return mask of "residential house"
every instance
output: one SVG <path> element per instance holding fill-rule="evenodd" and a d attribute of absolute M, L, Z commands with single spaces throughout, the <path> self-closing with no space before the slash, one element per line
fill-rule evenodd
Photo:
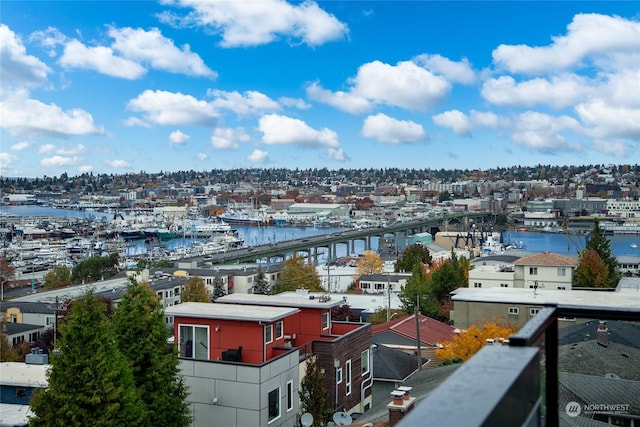
<path fill-rule="evenodd" d="M 33 343 L 39 339 L 41 335 L 46 329 L 55 327 L 55 304 L 32 302 L 5 301 L 0 304 L 0 311 L 3 315 L 5 332 L 10 343 L 15 346 L 21 342 Z"/>
<path fill-rule="evenodd" d="M 393 293 L 399 293 L 406 284 L 408 279 L 411 277 L 411 273 L 381 273 L 379 274 L 366 274 L 360 275 L 356 281 L 355 286 L 356 289 L 364 293 L 370 293 L 374 294 L 383 293 L 389 291 Z"/>
<path fill-rule="evenodd" d="M 222 297 L 216 301 L 227 304 L 246 305 L 259 306 L 295 307 L 300 312 L 284 319 L 285 342 L 293 348 L 298 348 L 303 360 L 311 355 L 317 355 L 319 367 L 325 371 L 325 381 L 330 399 L 336 411 L 340 410 L 350 413 L 367 411 L 371 404 L 371 386 L 372 382 L 370 345 L 371 341 L 370 325 L 366 323 L 343 321 L 331 321 L 331 309 L 344 304 L 344 299 L 329 295 L 317 296 L 301 290 L 297 295 L 277 295 L 235 294 Z"/>
<path fill-rule="evenodd" d="M 578 264 L 577 258 L 562 255 L 550 252 L 545 252 L 520 258 L 514 262 L 515 271 L 513 284 L 515 288 L 541 288 L 563 290 L 571 290 L 574 274 Z"/>

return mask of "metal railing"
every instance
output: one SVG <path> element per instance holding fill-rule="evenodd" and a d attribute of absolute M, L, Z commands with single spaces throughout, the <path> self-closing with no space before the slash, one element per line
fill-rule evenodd
<path fill-rule="evenodd" d="M 567 417 L 575 417 L 568 407 L 559 407 L 559 319 L 564 324 L 569 319 L 581 319 L 575 328 L 592 323 L 590 331 L 599 323 L 611 321 L 640 322 L 640 307 L 635 310 L 573 305 L 554 305 L 544 307 L 523 327 L 509 338 L 508 346 L 486 346 L 465 363 L 403 418 L 396 426 L 402 427 L 445 426 L 469 427 L 482 426 L 535 426 L 554 427 L 562 425 L 561 411 L 566 411 Z M 626 420 L 624 425 L 640 426 L 640 414 L 625 414 Z M 632 381 L 627 381 L 636 391 L 640 386 L 640 366 L 636 360 L 637 374 Z M 640 404 L 640 397 L 629 397 L 632 403 L 621 406 L 637 411 Z M 577 337 L 573 349 L 596 338 L 585 333 L 586 337 Z M 629 349 L 640 352 L 640 338 L 633 342 L 627 342 Z M 640 337 L 640 328 L 633 323 L 633 337 Z M 603 377 L 595 377 L 599 382 Z M 577 407 L 578 415 L 582 407 Z"/>

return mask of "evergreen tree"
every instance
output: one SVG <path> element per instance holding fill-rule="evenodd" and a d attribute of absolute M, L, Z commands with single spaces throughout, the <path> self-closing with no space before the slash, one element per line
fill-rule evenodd
<path fill-rule="evenodd" d="M 258 267 L 255 282 L 253 288 L 253 293 L 258 294 L 271 295 L 271 290 L 269 284 L 266 279 L 264 271 L 262 267 Z"/>
<path fill-rule="evenodd" d="M 303 413 L 310 413 L 313 417 L 313 427 L 321 427 L 326 425 L 326 422 L 330 420 L 331 411 L 328 405 L 328 391 L 325 382 L 325 377 L 317 363 L 317 357 L 314 356 L 307 359 L 306 364 L 305 374 L 300 384 L 300 388 L 299 392 L 301 409 Z"/>
<path fill-rule="evenodd" d="M 59 354 L 51 355 L 51 368 L 48 374 L 48 388 L 35 391 L 30 404 L 34 415 L 30 420 L 30 426 L 91 426 L 100 427 L 123 426 L 148 426 L 146 410 L 141 400 L 128 362 L 118 350 L 112 325 L 105 313 L 105 306 L 89 291 L 84 297 L 75 301 L 68 322 L 61 327 L 61 338 L 58 342 Z"/>
<path fill-rule="evenodd" d="M 399 297 L 404 311 L 409 314 L 414 314 L 416 306 L 416 304 L 419 304 L 421 312 L 428 305 L 429 293 L 428 282 L 428 278 L 424 269 L 419 265 L 415 265 L 411 276 L 407 281 L 406 285 L 402 288 Z"/>
<path fill-rule="evenodd" d="M 167 342 L 171 331 L 165 326 L 164 310 L 157 297 L 147 283 L 136 283 L 134 278 L 131 281 L 113 317 L 115 331 L 119 349 L 130 362 L 135 384 L 140 393 L 148 414 L 148 426 L 189 426 L 191 419 L 187 402 L 187 391 L 178 369 L 178 357 L 177 348 Z"/>
<path fill-rule="evenodd" d="M 226 295 L 226 293 L 222 279 L 220 276 L 216 276 L 215 275 L 213 287 L 214 286 L 212 298 L 213 302 L 214 301 L 219 298 Z"/>
<path fill-rule="evenodd" d="M 589 236 L 585 250 L 592 249 L 595 251 L 606 266 L 608 271 L 606 287 L 616 287 L 621 278 L 621 274 L 618 267 L 617 259 L 612 254 L 610 240 L 606 238 L 600 227 L 598 219 L 595 219 L 593 229 Z"/>

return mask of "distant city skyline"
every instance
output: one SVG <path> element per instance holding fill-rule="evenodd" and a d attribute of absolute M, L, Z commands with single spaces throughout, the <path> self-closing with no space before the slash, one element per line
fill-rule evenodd
<path fill-rule="evenodd" d="M 0 27 L 0 175 L 29 177 L 96 174 L 248 168 L 345 168 L 486 169 L 515 166 L 613 164 L 637 163 L 640 151 L 640 13 L 634 1 L 593 2 L 377 1 L 286 2 L 274 0 L 236 1 L 165 0 L 161 1 L 3 1 Z"/>

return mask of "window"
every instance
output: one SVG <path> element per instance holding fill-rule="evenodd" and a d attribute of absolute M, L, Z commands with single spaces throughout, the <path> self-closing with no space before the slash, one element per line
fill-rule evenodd
<path fill-rule="evenodd" d="M 557 286 L 557 289 L 560 290 L 566 290 L 566 287 L 564 286 Z"/>
<path fill-rule="evenodd" d="M 181 288 L 177 287 L 175 288 L 174 289 L 174 293 L 176 296 L 180 295 L 180 289 Z"/>
<path fill-rule="evenodd" d="M 282 338 L 283 336 L 283 321 L 280 321 L 275 324 L 275 338 L 278 339 Z"/>
<path fill-rule="evenodd" d="M 273 341 L 272 332 L 272 325 L 267 325 L 269 326 L 265 326 L 264 331 L 264 340 L 265 344 L 271 343 Z"/>
<path fill-rule="evenodd" d="M 292 381 L 288 381 L 286 386 L 287 394 L 287 412 L 290 412 L 293 408 L 293 383 Z"/>
<path fill-rule="evenodd" d="M 529 274 L 532 275 L 536 275 L 538 274 L 537 269 L 537 267 L 530 267 L 529 270 Z"/>
<path fill-rule="evenodd" d="M 342 383 L 343 375 L 342 375 L 343 373 L 342 368 L 337 368 L 336 375 L 336 383 L 338 384 Z"/>
<path fill-rule="evenodd" d="M 180 325 L 179 330 L 179 353 L 180 357 L 209 360 L 208 348 L 209 346 L 209 334 L 208 327 L 191 325 Z"/>
<path fill-rule="evenodd" d="M 566 275 L 566 268 L 564 267 L 558 267 L 557 270 L 557 276 L 561 277 L 565 277 Z"/>
<path fill-rule="evenodd" d="M 268 422 L 270 423 L 280 417 L 280 389 L 279 387 L 269 392 L 268 397 Z"/>
<path fill-rule="evenodd" d="M 366 375 L 369 371 L 369 349 L 365 349 L 361 354 L 361 375 Z"/>
<path fill-rule="evenodd" d="M 351 373 L 352 375 L 351 368 L 351 360 L 347 360 L 345 366 L 345 376 L 346 374 L 345 382 L 345 394 L 350 396 L 351 392 Z"/>
<path fill-rule="evenodd" d="M 328 329 L 329 327 L 329 320 L 330 322 L 329 312 L 326 312 L 322 314 L 322 329 Z"/>
<path fill-rule="evenodd" d="M 507 288 L 509 285 L 505 283 L 501 283 L 500 286 L 500 287 Z"/>
<path fill-rule="evenodd" d="M 530 308 L 530 314 L 531 316 L 535 316 L 540 310 L 539 308 Z"/>
<path fill-rule="evenodd" d="M 508 309 L 508 313 L 511 314 L 519 314 L 519 308 L 517 307 L 509 307 Z"/>
<path fill-rule="evenodd" d="M 483 285 L 479 282 L 474 282 L 474 288 L 481 288 L 482 286 Z"/>
<path fill-rule="evenodd" d="M 19 388 L 16 388 L 16 398 L 26 398 L 27 392 L 26 394 L 26 389 L 21 387 L 17 387 Z"/>
<path fill-rule="evenodd" d="M 48 316 L 46 317 L 45 326 L 54 326 L 55 322 L 55 316 Z"/>

